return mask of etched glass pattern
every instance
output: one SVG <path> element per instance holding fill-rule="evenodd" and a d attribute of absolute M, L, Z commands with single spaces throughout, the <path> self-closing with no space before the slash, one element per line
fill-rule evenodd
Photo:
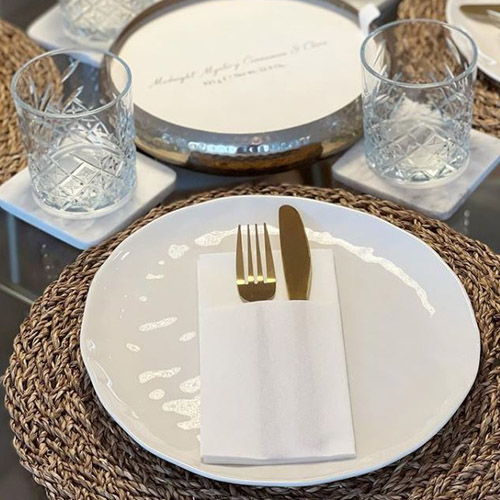
<path fill-rule="evenodd" d="M 107 42 L 115 38 L 124 26 L 130 22 L 134 17 L 152 4 L 155 0 L 59 0 L 63 16 L 65 29 L 68 35 L 79 41 L 93 42 L 98 43 Z"/>
<path fill-rule="evenodd" d="M 130 73 L 123 61 L 109 54 L 97 53 L 102 59 L 101 65 L 85 63 L 97 55 L 85 51 L 54 51 L 35 59 L 19 70 L 13 80 L 13 93 L 28 161 L 34 195 L 43 207 L 69 217 L 86 217 L 104 214 L 124 203 L 131 196 L 136 184 L 136 151 L 134 141 L 135 133 L 130 85 Z M 101 71 L 105 67 L 109 72 Z"/>
<path fill-rule="evenodd" d="M 460 30 L 436 21 L 403 21 L 385 26 L 374 32 L 366 39 L 362 48 L 363 76 L 363 102 L 366 162 L 375 171 L 389 180 L 416 185 L 427 185 L 443 179 L 449 180 L 456 176 L 466 166 L 469 156 L 477 51 L 471 38 Z"/>

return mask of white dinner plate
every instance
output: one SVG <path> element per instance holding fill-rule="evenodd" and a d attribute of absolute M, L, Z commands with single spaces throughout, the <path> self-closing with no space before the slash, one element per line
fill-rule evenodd
<path fill-rule="evenodd" d="M 415 450 L 437 433 L 459 407 L 473 384 L 479 363 L 480 339 L 470 302 L 458 278 L 431 248 L 415 237 L 373 216 L 335 205 L 299 198 L 263 196 L 240 196 L 211 201 L 179 210 L 159 218 L 129 237 L 111 254 L 96 275 L 90 289 L 83 318 L 81 348 L 84 361 L 97 395 L 110 415 L 134 440 L 159 457 L 207 477 L 241 484 L 294 486 L 318 484 L 367 473 L 391 463 Z M 201 253 L 234 251 L 236 226 L 240 223 L 268 223 L 271 227 L 273 248 L 280 248 L 277 233 L 278 209 L 285 202 L 294 206 L 302 213 L 312 248 L 331 248 L 335 255 L 342 315 L 357 454 L 357 458 L 319 463 L 264 466 L 230 466 L 208 465 L 201 462 L 199 448 L 199 424 L 200 420 L 196 262 Z"/>
<path fill-rule="evenodd" d="M 500 28 L 489 23 L 480 22 L 465 15 L 460 11 L 460 6 L 464 4 L 473 4 L 498 3 L 500 6 L 500 2 L 493 0 L 448 0 L 446 7 L 446 18 L 448 23 L 461 27 L 471 35 L 478 46 L 479 53 L 478 66 L 486 75 L 500 83 Z"/>

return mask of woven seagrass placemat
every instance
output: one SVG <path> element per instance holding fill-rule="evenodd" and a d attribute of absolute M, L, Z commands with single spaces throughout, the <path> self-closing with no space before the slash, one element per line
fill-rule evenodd
<path fill-rule="evenodd" d="M 23 148 L 15 109 L 10 90 L 11 79 L 15 72 L 27 61 L 43 52 L 25 33 L 0 19 L 0 185 L 26 166 L 26 158 Z"/>
<path fill-rule="evenodd" d="M 14 343 L 14 353 L 4 380 L 7 408 L 10 413 L 15 445 L 22 463 L 46 489 L 51 499 L 97 500 L 221 499 L 400 500 L 497 500 L 500 495 L 500 258 L 485 246 L 458 233 L 441 223 L 393 204 L 364 195 L 355 195 L 342 190 L 292 186 L 262 187 L 245 186 L 228 191 L 214 191 L 155 209 L 112 239 L 82 254 L 76 262 L 67 267 L 36 302 Z M 362 477 L 309 488 L 260 488 L 231 485 L 214 481 L 195 475 L 161 460 L 136 445 L 109 417 L 99 403 L 86 374 L 79 350 L 79 334 L 86 297 L 94 275 L 116 246 L 135 231 L 160 216 L 180 208 L 220 197 L 248 194 L 301 196 L 350 207 L 378 216 L 415 235 L 435 249 L 460 278 L 471 300 L 481 334 L 482 357 L 477 380 L 464 403 L 443 430 L 419 450 L 393 465 Z"/>
<path fill-rule="evenodd" d="M 473 121 L 474 128 L 495 136 L 500 137 L 500 85 L 489 78 L 479 70 L 475 88 L 474 114 Z M 445 11 L 446 7 L 446 0 L 403 0 L 400 4 L 398 10 L 398 18 L 403 19 L 426 18 L 446 21 Z"/>

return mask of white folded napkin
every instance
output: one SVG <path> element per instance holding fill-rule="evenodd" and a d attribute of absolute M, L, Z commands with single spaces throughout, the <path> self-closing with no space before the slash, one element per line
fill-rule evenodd
<path fill-rule="evenodd" d="M 203 462 L 214 464 L 268 464 L 308 462 L 355 457 L 355 444 L 333 253 L 328 250 L 312 250 L 312 283 L 309 301 L 288 301 L 279 251 L 273 253 L 277 277 L 277 291 L 275 300 L 244 304 L 238 296 L 235 280 L 235 253 L 205 254 L 198 259 L 198 275 L 200 334 L 201 395 L 201 453 Z"/>

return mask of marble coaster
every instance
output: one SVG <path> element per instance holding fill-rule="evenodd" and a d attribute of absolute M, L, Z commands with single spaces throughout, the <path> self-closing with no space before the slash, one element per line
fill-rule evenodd
<path fill-rule="evenodd" d="M 488 134 L 473 130 L 471 134 L 471 157 L 469 163 L 461 175 L 448 183 L 426 188 L 422 187 L 410 187 L 400 186 L 389 182 L 378 176 L 366 165 L 363 139 L 344 154 L 332 167 L 332 174 L 335 179 L 346 185 L 364 193 L 372 194 L 378 197 L 391 200 L 440 220 L 446 220 L 451 217 L 467 198 L 496 166 L 500 164 L 500 140 Z"/>
<path fill-rule="evenodd" d="M 32 196 L 31 183 L 28 169 L 24 169 L 0 187 L 0 207 L 22 220 L 63 241 L 76 248 L 84 250 L 103 241 L 131 223 L 141 215 L 160 202 L 174 189 L 176 178 L 175 172 L 164 165 L 138 152 L 137 157 L 137 170 L 138 180 L 137 187 L 132 198 L 122 207 L 111 213 L 100 217 L 88 219 L 69 219 L 55 216 L 42 209 Z"/>
<path fill-rule="evenodd" d="M 82 47 L 82 44 L 67 36 L 63 28 L 63 17 L 59 6 L 57 5 L 49 9 L 39 17 L 28 27 L 27 32 L 28 36 L 37 42 L 40 46 L 50 50 L 62 48 L 67 48 Z M 99 48 L 103 50 L 107 50 L 111 44 L 111 42 L 104 44 L 97 44 L 89 45 L 90 48 Z"/>

